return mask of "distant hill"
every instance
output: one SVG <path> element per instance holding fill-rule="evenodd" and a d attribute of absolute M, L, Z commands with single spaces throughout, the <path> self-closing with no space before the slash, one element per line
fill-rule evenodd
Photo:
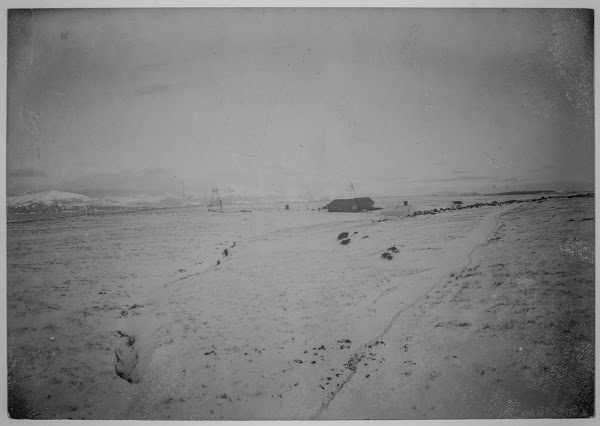
<path fill-rule="evenodd" d="M 440 197 L 457 196 L 464 195 L 457 192 L 452 192 L 447 191 L 443 192 L 439 192 L 427 194 L 428 195 L 434 197 Z"/>
<path fill-rule="evenodd" d="M 92 198 L 79 194 L 53 190 L 39 193 L 7 197 L 7 213 L 12 215 L 19 214 L 51 214 L 65 212 L 73 213 L 78 212 L 111 211 L 122 211 L 155 208 L 173 207 L 193 205 L 198 205 L 199 201 L 194 201 L 168 194 L 153 196 Z"/>
<path fill-rule="evenodd" d="M 79 194 L 53 190 L 52 190 L 45 192 L 15 196 L 11 196 L 7 198 L 8 205 L 23 205 L 31 203 L 43 203 L 47 204 L 56 203 L 64 203 L 91 202 L 92 198 Z"/>
<path fill-rule="evenodd" d="M 86 209 L 92 202 L 92 198 L 79 194 L 53 190 L 45 192 L 7 197 L 7 214 L 42 213 L 54 213 L 64 211 L 70 211 Z"/>
<path fill-rule="evenodd" d="M 535 190 L 533 191 L 515 191 L 496 193 L 486 194 L 484 194 L 489 196 L 506 195 L 528 195 L 539 194 L 552 193 L 556 193 L 556 191 L 548 190 Z"/>

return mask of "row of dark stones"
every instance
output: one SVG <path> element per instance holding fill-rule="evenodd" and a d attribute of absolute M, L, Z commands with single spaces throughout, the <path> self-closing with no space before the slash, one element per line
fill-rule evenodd
<path fill-rule="evenodd" d="M 567 195 L 551 197 L 542 197 L 533 199 L 523 200 L 511 200 L 500 202 L 495 201 L 488 203 L 477 203 L 463 206 L 462 209 L 466 209 L 477 208 L 485 206 L 492 206 L 507 205 L 516 203 L 537 202 L 541 202 L 545 200 L 551 199 L 574 198 L 590 198 L 594 197 L 594 193 L 584 193 L 586 194 Z M 414 211 L 413 216 L 433 214 L 443 213 L 442 212 L 454 210 L 455 209 L 449 208 L 444 208 L 421 211 Z"/>

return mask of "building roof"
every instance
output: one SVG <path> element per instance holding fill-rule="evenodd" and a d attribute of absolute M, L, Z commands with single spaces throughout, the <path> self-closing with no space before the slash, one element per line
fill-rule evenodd
<path fill-rule="evenodd" d="M 353 206 L 360 206 L 360 203 L 352 199 L 335 199 L 325 206 L 328 208 L 337 207 L 337 208 Z"/>
<path fill-rule="evenodd" d="M 350 203 L 356 202 L 360 204 L 365 203 L 374 203 L 373 199 L 366 197 L 362 197 L 364 198 L 343 199 L 336 199 L 332 200 L 329 204 L 334 204 L 345 203 L 352 202 Z"/>
<path fill-rule="evenodd" d="M 341 204 L 350 202 L 354 202 L 354 200 L 352 199 L 334 199 L 327 205 Z"/>

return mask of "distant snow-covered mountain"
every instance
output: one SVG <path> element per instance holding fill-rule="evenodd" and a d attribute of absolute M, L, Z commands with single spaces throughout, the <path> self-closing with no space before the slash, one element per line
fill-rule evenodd
<path fill-rule="evenodd" d="M 202 204 L 197 200 L 189 198 L 184 199 L 180 196 L 170 194 L 156 195 L 144 195 L 132 197 L 116 197 L 94 198 L 79 194 L 53 190 L 39 193 L 14 196 L 7 197 L 7 213 L 12 214 L 52 213 L 86 211 L 121 210 L 143 208 L 189 206 Z"/>
<path fill-rule="evenodd" d="M 25 205 L 33 203 L 42 203 L 46 204 L 59 203 L 87 203 L 92 202 L 91 198 L 84 195 L 54 190 L 44 192 L 8 197 L 7 201 L 9 206 Z"/>
<path fill-rule="evenodd" d="M 7 197 L 7 213 L 11 214 L 28 213 L 52 213 L 64 211 L 69 211 L 86 210 L 91 206 L 93 202 L 92 198 L 79 194 L 53 190 L 45 192 Z"/>

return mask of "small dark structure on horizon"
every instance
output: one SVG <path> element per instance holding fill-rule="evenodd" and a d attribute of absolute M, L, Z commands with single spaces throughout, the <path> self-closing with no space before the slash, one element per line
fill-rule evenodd
<path fill-rule="evenodd" d="M 210 203 L 208 207 L 208 211 L 213 212 L 223 212 L 222 202 L 219 195 L 218 190 L 218 189 L 215 185 L 212 189 L 212 198 Z"/>
<path fill-rule="evenodd" d="M 451 204 L 451 209 L 461 209 L 462 207 L 463 202 L 461 201 L 452 201 Z"/>
<path fill-rule="evenodd" d="M 330 202 L 326 207 L 329 212 L 358 212 L 366 210 L 373 210 L 374 202 L 371 198 L 365 197 L 364 198 L 344 199 L 336 199 Z"/>

